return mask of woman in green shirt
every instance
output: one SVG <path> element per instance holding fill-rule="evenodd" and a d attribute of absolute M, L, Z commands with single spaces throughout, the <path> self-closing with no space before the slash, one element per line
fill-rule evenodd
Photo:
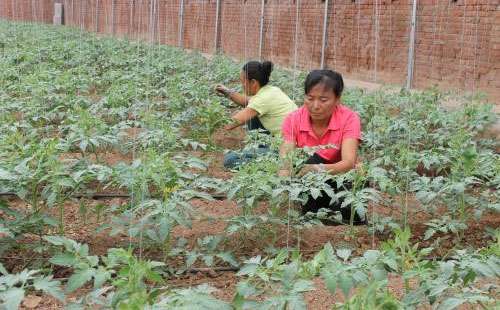
<path fill-rule="evenodd" d="M 244 65 L 240 74 L 240 81 L 245 94 L 240 94 L 222 85 L 216 86 L 216 91 L 223 95 L 244 108 L 232 116 L 234 122 L 225 128 L 231 130 L 242 125 L 247 124 L 249 130 L 258 129 L 254 127 L 260 123 L 260 126 L 274 135 L 280 135 L 281 125 L 285 117 L 291 112 L 297 109 L 296 104 L 279 88 L 268 84 L 271 73 L 273 69 L 273 64 L 268 61 L 263 62 L 251 61 Z"/>
<path fill-rule="evenodd" d="M 297 109 L 296 105 L 279 87 L 268 85 L 273 66 L 272 62 L 267 61 L 263 62 L 255 61 L 250 61 L 244 65 L 240 74 L 240 80 L 244 93 L 240 94 L 222 85 L 217 85 L 216 91 L 244 108 L 232 116 L 233 122 L 225 127 L 226 130 L 231 130 L 245 124 L 247 125 L 248 130 L 262 129 L 273 135 L 279 135 L 281 130 L 281 126 L 286 116 Z M 248 160 L 250 156 L 244 154 L 242 158 L 233 152 L 225 155 L 224 166 L 229 168 L 233 168 L 239 164 Z"/>

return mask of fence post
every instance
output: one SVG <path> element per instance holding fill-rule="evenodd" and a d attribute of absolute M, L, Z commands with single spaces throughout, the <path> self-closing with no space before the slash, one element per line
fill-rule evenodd
<path fill-rule="evenodd" d="M 96 17 L 95 23 L 96 21 L 95 30 L 96 34 L 99 30 L 99 8 L 100 0 L 96 0 L 96 12 L 95 19 Z"/>
<path fill-rule="evenodd" d="M 31 22 L 32 22 L 36 21 L 36 17 L 34 5 L 33 0 L 31 2 Z"/>
<path fill-rule="evenodd" d="M 149 6 L 149 23 L 148 27 L 149 37 L 149 42 L 152 43 L 153 43 L 153 38 L 155 31 L 154 27 L 153 26 L 153 16 L 154 4 L 154 0 L 150 0 L 149 2 L 148 0 Z"/>
<path fill-rule="evenodd" d="M 325 0 L 324 11 L 323 29 L 322 38 L 321 60 L 321 66 L 320 64 L 321 69 L 325 69 L 325 56 L 327 41 L 327 34 L 328 18 L 328 14 L 329 0 Z"/>
<path fill-rule="evenodd" d="M 161 40 L 160 38 L 161 34 L 160 27 L 160 5 L 159 0 L 155 0 L 155 4 L 154 21 L 155 38 L 153 39 L 158 43 L 156 44 L 160 44 Z"/>
<path fill-rule="evenodd" d="M 414 70 L 414 64 L 415 44 L 415 40 L 417 12 L 417 1 L 419 0 L 413 0 L 412 12 L 411 23 L 411 28 L 409 40 L 409 44 L 408 61 L 407 73 L 406 88 L 409 89 L 412 87 L 412 83 Z"/>
<path fill-rule="evenodd" d="M 178 40 L 178 46 L 182 48 L 183 46 L 183 25 L 184 19 L 183 21 L 184 15 L 184 0 L 181 0 L 180 3 L 179 19 Z"/>
<path fill-rule="evenodd" d="M 134 17 L 133 13 L 135 5 L 135 4 L 134 0 L 130 0 L 129 3 L 129 16 L 128 31 L 128 37 L 130 38 L 132 37 L 132 33 L 133 17 Z"/>
<path fill-rule="evenodd" d="M 115 0 L 112 0 L 112 4 L 111 2 L 112 8 L 111 16 L 112 30 L 112 34 L 115 34 Z"/>
<path fill-rule="evenodd" d="M 82 22 L 83 14 L 83 4 L 82 1 L 79 5 L 79 19 L 78 19 L 79 21 L 80 31 L 83 31 L 83 20 Z"/>
<path fill-rule="evenodd" d="M 215 54 L 217 54 L 220 50 L 220 41 L 221 31 L 220 27 L 221 21 L 221 0 L 217 0 L 216 3 L 216 12 L 215 19 L 216 17 L 215 24 L 215 40 L 214 44 L 215 48 Z"/>
<path fill-rule="evenodd" d="M 293 68 L 294 72 L 294 82 L 297 74 L 296 69 L 297 71 L 298 53 L 298 48 L 299 28 L 300 4 L 300 0 L 296 0 L 295 3 L 296 5 L 295 10 L 296 8 L 295 17 L 295 25 L 294 44 L 294 64 Z"/>
<path fill-rule="evenodd" d="M 62 25 L 63 23 L 63 4 L 61 3 L 55 3 L 54 5 L 54 9 L 53 24 L 56 25 Z"/>
<path fill-rule="evenodd" d="M 262 60 L 263 41 L 264 29 L 264 22 L 265 4 L 266 0 L 261 0 L 261 5 L 260 20 L 260 24 L 259 43 L 259 59 Z"/>

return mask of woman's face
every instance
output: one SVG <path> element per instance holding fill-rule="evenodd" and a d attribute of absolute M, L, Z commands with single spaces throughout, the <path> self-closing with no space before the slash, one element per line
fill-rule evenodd
<path fill-rule="evenodd" d="M 255 80 L 248 80 L 247 75 L 246 77 L 246 72 L 242 70 L 240 74 L 240 80 L 244 93 L 248 96 L 252 96 L 256 94 L 255 85 L 258 84 Z"/>
<path fill-rule="evenodd" d="M 339 102 L 340 98 L 336 96 L 333 90 L 326 88 L 324 84 L 321 83 L 316 85 L 306 94 L 304 99 L 304 103 L 310 115 L 312 122 L 324 122 L 329 121 L 334 110 L 334 109 Z"/>

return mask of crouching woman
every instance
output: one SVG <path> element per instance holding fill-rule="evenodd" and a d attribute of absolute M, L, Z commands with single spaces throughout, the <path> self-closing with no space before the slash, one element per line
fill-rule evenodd
<path fill-rule="evenodd" d="M 325 171 L 331 174 L 342 174 L 355 168 L 359 144 L 361 137 L 361 125 L 359 115 L 341 103 L 341 97 L 344 86 L 342 75 L 332 70 L 314 70 L 309 73 L 305 81 L 305 90 L 304 105 L 287 116 L 283 122 L 282 129 L 283 142 L 280 153 L 283 158 L 290 152 L 296 148 L 311 147 L 323 147 L 316 151 L 307 161 L 303 169 L 299 173 L 299 177 L 310 171 Z M 331 204 L 331 198 L 323 192 L 322 196 L 315 199 L 311 196 L 302 208 L 302 213 L 315 212 L 322 208 L 341 213 L 344 223 L 348 223 L 351 215 L 351 209 L 349 205 L 341 209 L 342 199 Z M 354 218 L 354 224 L 365 224 L 366 220 L 361 218 L 356 214 Z M 344 189 L 337 187 L 335 182 L 329 180 L 329 185 L 337 192 Z M 283 169 L 279 174 L 284 175 L 289 174 L 290 169 Z M 350 184 L 344 184 L 343 188 L 349 188 Z"/>

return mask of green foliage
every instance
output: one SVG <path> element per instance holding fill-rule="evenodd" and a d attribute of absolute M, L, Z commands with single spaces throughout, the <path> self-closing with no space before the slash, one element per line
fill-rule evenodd
<path fill-rule="evenodd" d="M 0 200 L 0 211 L 4 216 L 0 220 L 0 236 L 2 236 L 2 242 L 0 245 L 0 255 L 19 245 L 16 243 L 26 234 L 33 234 L 41 236 L 46 232 L 44 228 L 47 227 L 56 227 L 57 223 L 54 219 L 44 214 L 37 213 L 33 214 L 27 214 L 21 211 L 19 211 L 13 208 L 9 208 L 4 201 Z"/>
<path fill-rule="evenodd" d="M 351 309 L 362 310 L 367 309 L 394 310 L 403 309 L 401 304 L 396 297 L 391 294 L 386 288 L 387 284 L 387 279 L 382 281 L 374 281 L 369 283 L 366 287 L 362 287 L 359 292 L 347 301 L 340 309 L 350 310 Z"/>
<path fill-rule="evenodd" d="M 252 258 L 246 261 L 244 266 L 240 270 L 237 275 L 249 277 L 246 281 L 238 283 L 237 293 L 233 301 L 236 309 L 258 308 L 267 309 L 285 308 L 294 309 L 306 309 L 306 306 L 303 294 L 314 289 L 311 281 L 301 277 L 300 270 L 301 263 L 297 260 L 287 264 L 288 254 L 283 250 L 273 259 L 262 259 L 260 256 Z M 256 296 L 264 296 L 267 298 L 262 302 L 255 301 Z"/>
<path fill-rule="evenodd" d="M 495 307 L 495 286 L 480 284 L 499 277 L 499 232 L 494 233 L 496 242 L 479 251 L 456 250 L 444 262 L 430 259 L 431 249 L 412 242 L 409 228 L 415 215 L 422 213 L 429 218 L 424 239 L 432 240 L 438 234 L 453 234 L 460 242 L 472 221 L 499 211 L 500 157 L 496 150 L 499 141 L 483 138 L 482 134 L 497 118 L 491 106 L 472 99 L 452 109 L 442 107 L 448 95 L 434 89 L 418 92 L 380 90 L 371 94 L 359 89 L 346 89 L 342 101 L 359 113 L 363 123 L 363 140 L 360 151 L 360 168 L 340 176 L 311 172 L 300 178 L 296 176 L 315 149 L 304 148 L 290 154 L 291 177 L 277 176 L 283 164 L 277 152 L 281 139 L 255 134 L 247 135 L 245 151 L 255 150 L 262 144 L 270 146 L 271 152 L 244 165 L 226 181 L 207 177 L 206 150 L 219 150 L 212 136 L 228 121 L 227 101 L 216 96 L 213 87 L 217 82 L 239 87 L 238 74 L 242 65 L 220 55 L 208 60 L 199 53 L 187 53 L 175 48 L 96 36 L 71 29 L 29 25 L 0 21 L 0 192 L 12 192 L 29 206 L 22 211 L 7 201 L 0 201 L 0 254 L 19 245 L 25 236 L 38 237 L 40 243 L 32 243 L 42 251 L 44 239 L 56 248 L 49 262 L 73 272 L 64 285 L 68 293 L 92 285 L 92 291 L 69 306 L 125 309 L 164 308 L 197 309 L 305 309 L 304 293 L 314 289 L 313 280 L 321 279 L 332 294 L 342 293 L 346 297 L 342 309 L 412 309 L 427 303 L 438 309 L 452 309 L 463 304 Z M 302 229 L 319 223 L 318 218 L 335 217 L 327 212 L 302 216 L 296 210 L 310 196 L 326 195 L 333 200 L 344 199 L 343 207 L 350 207 L 353 214 L 368 215 L 373 233 L 392 231 L 395 235 L 378 250 L 369 250 L 359 257 L 347 249 L 334 249 L 329 243 L 309 261 L 289 249 L 274 249 L 268 257 L 245 257 L 242 265 L 225 246 L 225 235 L 201 237 L 193 247 L 180 239 L 176 246 L 172 244 L 176 227 L 191 227 L 193 221 L 204 217 L 192 211 L 190 199 L 213 200 L 209 193 L 224 193 L 241 208 L 241 213 L 227 219 L 226 235 L 254 244 L 272 237 L 270 247 L 274 246 L 282 227 L 293 228 L 299 236 Z M 138 258 L 132 250 L 111 249 L 102 257 L 91 254 L 88 246 L 63 237 L 45 235 L 58 223 L 51 218 L 53 208 L 59 208 L 59 232 L 64 233 L 65 204 L 74 194 L 86 195 L 108 189 L 120 190 L 131 196 L 126 205 L 97 207 L 98 218 L 106 211 L 106 222 L 100 229 L 109 229 L 112 235 L 124 233 L 133 245 L 139 240 L 141 256 L 145 246 L 163 252 L 164 262 L 160 263 Z M 172 257 L 184 259 L 181 263 L 188 268 L 200 263 L 213 268 L 223 263 L 241 267 L 235 296 L 231 305 L 212 296 L 213 290 L 207 286 L 177 289 L 171 287 L 160 267 L 174 265 Z M 64 300 L 59 282 L 33 269 L 10 275 L 0 264 L 0 301 L 6 309 L 17 308 L 27 291 L 38 290 Z M 305 72 L 289 72 L 278 68 L 273 73 L 271 81 L 300 103 Z M 388 274 L 402 278 L 405 284 L 404 296 L 399 301 L 387 291 Z M 376 205 L 385 205 L 402 212 L 401 217 L 376 214 Z M 335 192 L 326 182 L 353 183 Z M 419 202 L 414 205 L 409 202 L 413 194 Z"/>
<path fill-rule="evenodd" d="M 189 268 L 194 264 L 195 264 L 197 260 L 201 259 L 206 266 L 211 267 L 215 265 L 217 259 L 225 263 L 232 265 L 233 267 L 237 267 L 239 264 L 230 251 L 219 251 L 218 248 L 220 244 L 223 239 L 223 236 L 208 236 L 197 240 L 197 248 L 191 251 L 186 251 L 186 267 Z"/>
<path fill-rule="evenodd" d="M 18 309 L 24 298 L 25 294 L 28 290 L 34 290 L 41 291 L 52 296 L 61 301 L 65 298 L 60 286 L 60 281 L 53 280 L 53 276 L 45 276 L 40 274 L 40 271 L 36 270 L 28 270 L 26 269 L 16 274 L 9 274 L 0 263 L 0 271 L 3 275 L 0 278 L 0 305 L 3 309 L 12 310 Z"/>
<path fill-rule="evenodd" d="M 52 245 L 64 247 L 64 252 L 54 255 L 50 260 L 51 263 L 55 265 L 73 268 L 74 273 L 68 280 L 66 287 L 66 292 L 71 293 L 93 279 L 94 284 L 94 288 L 99 288 L 107 281 L 111 278 L 112 273 L 101 266 L 99 266 L 99 258 L 96 256 L 89 255 L 89 248 L 87 244 L 81 244 L 67 238 L 59 236 L 47 236 L 43 238 Z"/>
<path fill-rule="evenodd" d="M 88 282 L 93 281 L 94 292 L 98 292 L 102 290 L 104 285 L 109 283 L 115 288 L 110 303 L 113 308 L 124 309 L 140 309 L 147 305 L 151 305 L 160 292 L 156 289 L 150 289 L 145 283 L 162 283 L 162 276 L 153 269 L 164 265 L 163 263 L 147 261 L 138 259 L 130 250 L 120 249 L 109 249 L 107 256 L 100 257 L 89 255 L 88 245 L 78 243 L 73 240 L 57 236 L 48 236 L 43 238 L 55 246 L 60 246 L 64 247 L 64 252 L 53 256 L 50 260 L 51 264 L 73 268 L 73 273 L 66 283 L 66 291 L 70 293 L 83 286 Z"/>
<path fill-rule="evenodd" d="M 220 310 L 233 309 L 230 305 L 211 296 L 211 295 L 215 290 L 207 285 L 205 284 L 197 287 L 185 289 L 180 289 L 174 290 L 165 296 L 162 296 L 159 301 L 152 306 L 152 309 L 163 309 L 204 310 L 204 309 L 211 310 Z"/>

